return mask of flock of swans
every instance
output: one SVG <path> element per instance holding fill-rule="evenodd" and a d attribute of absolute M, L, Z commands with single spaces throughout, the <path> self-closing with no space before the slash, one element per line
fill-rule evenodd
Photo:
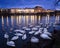
<path fill-rule="evenodd" d="M 30 42 L 32 42 L 32 43 L 38 43 L 39 42 L 39 39 L 36 37 L 35 36 L 40 35 L 39 37 L 41 37 L 42 39 L 48 39 L 51 40 L 52 38 L 51 37 L 52 37 L 52 33 L 49 32 L 48 29 L 49 26 L 48 25 L 46 27 L 42 27 L 41 25 L 36 25 L 37 26 L 29 25 L 29 27 L 22 27 L 22 29 L 15 29 L 15 30 L 13 30 L 14 31 L 14 36 L 11 38 L 11 40 L 9 40 L 9 38 L 10 37 L 7 31 L 4 35 L 4 38 L 6 38 L 7 39 L 7 42 L 6 43 L 8 46 L 15 47 L 16 46 L 14 41 L 20 38 L 19 37 L 21 37 L 22 40 L 26 40 L 28 37 L 27 37 L 27 33 L 28 35 L 32 35 L 30 39 Z M 51 36 L 51 37 L 50 36 Z"/>

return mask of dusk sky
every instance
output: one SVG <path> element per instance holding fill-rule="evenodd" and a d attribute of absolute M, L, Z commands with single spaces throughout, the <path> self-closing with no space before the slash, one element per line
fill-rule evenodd
<path fill-rule="evenodd" d="M 23 8 L 28 7 L 32 8 L 36 6 L 41 6 L 46 9 L 54 9 L 55 7 L 55 5 L 54 4 L 56 0 L 0 0 L 0 8 Z"/>

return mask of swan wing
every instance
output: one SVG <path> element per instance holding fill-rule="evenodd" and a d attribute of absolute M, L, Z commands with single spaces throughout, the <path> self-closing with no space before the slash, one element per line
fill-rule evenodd
<path fill-rule="evenodd" d="M 35 32 L 34 35 L 37 35 L 41 32 Z"/>
<path fill-rule="evenodd" d="M 46 34 L 41 34 L 40 37 L 44 39 L 52 39 Z"/>
<path fill-rule="evenodd" d="M 22 38 L 24 41 L 27 37 L 25 33 L 22 37 Z"/>
<path fill-rule="evenodd" d="M 29 34 L 32 34 L 36 31 L 30 31 Z"/>
<path fill-rule="evenodd" d="M 4 38 L 9 38 L 9 35 L 8 34 L 4 34 Z"/>
<path fill-rule="evenodd" d="M 7 41 L 7 45 L 10 46 L 15 47 L 15 43 L 12 41 Z"/>
<path fill-rule="evenodd" d="M 13 36 L 11 40 L 16 40 L 20 37 L 17 36 L 14 36 L 14 38 Z"/>
<path fill-rule="evenodd" d="M 18 36 L 23 36 L 23 34 L 19 33 L 14 34 Z"/>
<path fill-rule="evenodd" d="M 31 40 L 31 42 L 36 43 L 40 42 L 39 41 L 39 39 L 35 37 L 32 37 Z"/>

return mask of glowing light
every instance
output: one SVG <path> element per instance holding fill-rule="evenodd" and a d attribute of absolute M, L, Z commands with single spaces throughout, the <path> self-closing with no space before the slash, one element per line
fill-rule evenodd
<path fill-rule="evenodd" d="M 32 14 L 31 19 L 32 24 L 34 24 L 34 16 Z"/>
<path fill-rule="evenodd" d="M 19 24 L 21 24 L 21 16 L 19 16 Z"/>
<path fill-rule="evenodd" d="M 2 15 L 2 26 L 4 23 L 4 19 Z"/>
<path fill-rule="evenodd" d="M 11 24 L 13 27 L 14 22 L 13 24 L 13 19 L 14 19 L 12 15 L 11 17 Z"/>
<path fill-rule="evenodd" d="M 7 17 L 7 27 L 8 25 L 8 15 Z"/>

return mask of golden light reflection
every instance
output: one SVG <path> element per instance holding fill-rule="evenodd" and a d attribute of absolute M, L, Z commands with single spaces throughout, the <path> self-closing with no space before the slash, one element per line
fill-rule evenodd
<path fill-rule="evenodd" d="M 47 15 L 46 17 L 46 24 L 47 22 Z"/>
<path fill-rule="evenodd" d="M 47 17 L 48 22 L 49 24 L 50 17 L 48 14 Z"/>
<path fill-rule="evenodd" d="M 24 26 L 26 23 L 25 15 L 23 19 L 24 19 Z"/>
<path fill-rule="evenodd" d="M 46 23 L 49 23 L 50 17 L 48 14 L 46 17 Z"/>
<path fill-rule="evenodd" d="M 57 16 L 57 20 L 59 23 L 59 16 Z"/>
<path fill-rule="evenodd" d="M 18 26 L 19 23 L 19 17 L 17 15 L 16 20 Z"/>
<path fill-rule="evenodd" d="M 58 16 L 56 16 L 55 23 L 59 23 L 59 19 L 60 17 Z"/>
<path fill-rule="evenodd" d="M 8 25 L 8 15 L 7 17 L 7 27 Z"/>
<path fill-rule="evenodd" d="M 40 19 L 41 21 L 41 16 L 39 16 L 39 23 L 41 22 Z"/>
<path fill-rule="evenodd" d="M 19 16 L 19 24 L 21 24 L 21 18 L 23 17 Z"/>
<path fill-rule="evenodd" d="M 2 26 L 4 23 L 4 17 L 2 15 Z"/>
<path fill-rule="evenodd" d="M 14 19 L 14 16 L 11 16 L 11 24 L 13 27 L 14 22 L 13 24 L 14 20 L 13 22 Z"/>
<path fill-rule="evenodd" d="M 25 20 L 26 18 L 26 25 L 28 25 L 29 17 L 30 16 L 26 16 Z"/>
<path fill-rule="evenodd" d="M 31 23 L 34 24 L 34 15 L 32 15 L 31 18 Z"/>
<path fill-rule="evenodd" d="M 34 24 L 38 23 L 37 22 L 37 16 L 35 14 L 34 19 Z"/>

